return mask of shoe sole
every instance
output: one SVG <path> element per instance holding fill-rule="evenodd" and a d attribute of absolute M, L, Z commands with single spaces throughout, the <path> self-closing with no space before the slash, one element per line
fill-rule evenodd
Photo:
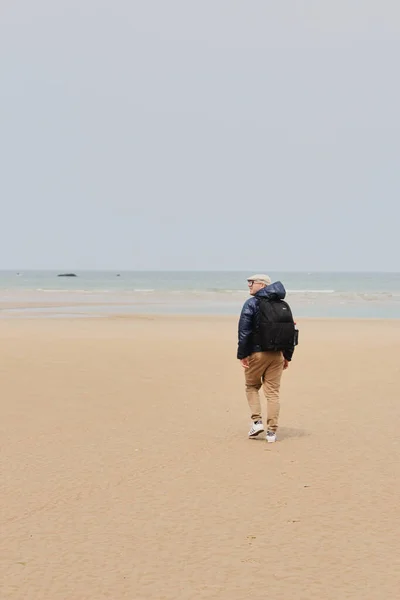
<path fill-rule="evenodd" d="M 249 439 L 257 437 L 257 436 L 265 431 L 264 429 L 261 430 L 253 434 L 249 435 L 248 434 Z"/>

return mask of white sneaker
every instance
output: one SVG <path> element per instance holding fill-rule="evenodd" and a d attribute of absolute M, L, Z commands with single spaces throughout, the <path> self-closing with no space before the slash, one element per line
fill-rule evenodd
<path fill-rule="evenodd" d="M 266 438 L 266 439 L 268 443 L 272 443 L 276 442 L 276 433 L 271 431 L 267 431 Z"/>
<path fill-rule="evenodd" d="M 253 424 L 248 434 L 249 438 L 258 436 L 260 433 L 264 431 L 264 427 L 263 426 L 262 421 L 255 421 L 257 422 L 253 422 Z"/>

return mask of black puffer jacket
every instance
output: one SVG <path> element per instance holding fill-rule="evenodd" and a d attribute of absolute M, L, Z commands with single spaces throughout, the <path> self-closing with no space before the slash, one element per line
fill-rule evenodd
<path fill-rule="evenodd" d="M 282 283 L 279 281 L 263 288 L 244 303 L 239 320 L 238 333 L 238 345 L 237 358 L 242 359 L 247 357 L 252 353 L 262 351 L 261 347 L 253 342 L 254 333 L 258 330 L 259 306 L 259 297 L 265 297 L 272 299 L 276 299 L 283 300 L 286 295 L 286 291 Z M 292 359 L 294 348 L 283 352 L 284 357 L 289 361 Z"/>

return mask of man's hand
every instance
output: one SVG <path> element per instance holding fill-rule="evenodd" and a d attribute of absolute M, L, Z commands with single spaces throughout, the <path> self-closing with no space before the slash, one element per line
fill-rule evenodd
<path fill-rule="evenodd" d="M 283 370 L 286 370 L 289 366 L 289 361 L 286 359 L 284 359 L 283 368 Z"/>
<path fill-rule="evenodd" d="M 246 358 L 242 359 L 240 359 L 240 362 L 243 368 L 245 369 L 249 368 L 249 360 L 247 356 Z"/>

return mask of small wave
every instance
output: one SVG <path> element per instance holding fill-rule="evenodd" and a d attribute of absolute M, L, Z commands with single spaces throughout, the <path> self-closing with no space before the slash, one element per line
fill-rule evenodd
<path fill-rule="evenodd" d="M 297 289 L 293 290 L 286 290 L 288 294 L 289 293 L 301 293 L 305 294 L 310 293 L 316 294 L 320 293 L 325 294 L 330 294 L 335 293 L 335 290 L 327 289 L 320 290 L 306 289 Z"/>
<path fill-rule="evenodd" d="M 39 288 L 35 288 L 34 292 L 35 291 L 47 293 L 63 293 L 72 291 L 73 290 L 65 289 L 51 289 Z"/>
<path fill-rule="evenodd" d="M 218 293 L 222 293 L 239 294 L 245 294 L 247 295 L 249 293 L 248 290 L 244 289 L 216 289 L 212 291 L 214 291 Z"/>
<path fill-rule="evenodd" d="M 197 294 L 243 294 L 243 293 L 247 295 L 248 294 L 248 290 L 238 289 L 227 289 L 215 288 L 211 288 L 209 289 L 202 289 L 188 290 L 190 291 Z"/>
<path fill-rule="evenodd" d="M 59 293 L 78 294 L 78 293 L 83 294 L 90 294 L 102 292 L 106 292 L 109 290 L 96 290 L 74 289 L 61 289 L 63 288 L 55 289 L 35 288 L 34 291 L 46 293 L 55 293 L 55 294 Z M 26 290 L 29 291 L 31 290 Z"/>

